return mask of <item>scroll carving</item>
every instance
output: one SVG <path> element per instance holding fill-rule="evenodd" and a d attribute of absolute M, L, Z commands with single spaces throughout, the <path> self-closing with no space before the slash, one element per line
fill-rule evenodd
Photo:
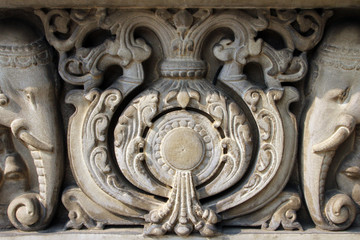
<path fill-rule="evenodd" d="M 214 11 L 210 9 L 168 9 L 129 11 L 104 9 L 99 8 L 84 10 L 37 10 L 36 14 L 42 19 L 47 40 L 59 52 L 59 73 L 67 83 L 84 87 L 69 92 L 65 100 L 77 109 L 69 120 L 68 137 L 69 160 L 78 187 L 65 190 L 62 200 L 69 212 L 68 228 L 102 228 L 106 225 L 133 224 L 144 224 L 146 235 L 163 235 L 171 231 L 183 237 L 197 231 L 204 236 L 214 236 L 217 231 L 216 224 L 248 225 L 240 220 L 253 215 L 262 220 L 253 223 L 275 231 L 281 224 L 286 229 L 302 229 L 296 218 L 296 211 L 300 206 L 300 199 L 296 193 L 283 191 L 294 165 L 297 141 L 297 131 L 295 119 L 288 106 L 299 98 L 296 88 L 282 86 L 286 82 L 293 82 L 302 79 L 307 71 L 306 53 L 320 41 L 329 12 L 303 11 L 288 10 L 284 11 Z M 213 47 L 213 57 L 224 63 L 218 77 L 219 84 L 211 84 L 207 76 L 207 64 L 202 58 L 203 45 L 209 35 L 219 28 L 229 28 L 233 35 L 233 39 L 223 39 Z M 156 36 L 163 54 L 158 79 L 150 83 L 145 82 L 143 62 L 151 56 L 153 47 L 136 31 L 140 28 L 150 29 Z M 244 66 L 254 62 L 261 66 L 265 86 L 260 86 L 244 73 Z M 264 31 L 273 31 L 280 35 L 286 44 L 279 50 L 257 35 Z M 104 87 L 106 69 L 113 65 L 119 66 L 122 70 L 122 75 Z M 232 90 L 234 97 L 221 87 L 223 85 Z M 141 86 L 143 91 L 135 96 L 134 90 Z M 89 39 L 97 32 L 98 39 Z"/>
<path fill-rule="evenodd" d="M 246 11 L 213 11 L 209 9 L 167 9 L 135 11 L 100 9 L 83 10 L 36 10 L 43 23 L 47 40 L 59 52 L 59 74 L 70 84 L 83 86 L 83 90 L 74 90 L 68 93 L 66 102 L 75 105 L 76 110 L 69 121 L 68 136 L 69 161 L 79 188 L 72 188 L 63 193 L 63 203 L 69 211 L 68 228 L 102 228 L 106 225 L 133 224 L 144 224 L 146 235 L 163 235 L 170 231 L 184 237 L 197 230 L 202 236 L 213 236 L 217 233 L 216 224 L 247 226 L 243 220 L 250 216 L 261 220 L 254 220 L 252 224 L 275 231 L 281 224 L 285 229 L 302 229 L 296 218 L 296 211 L 300 206 L 300 199 L 296 193 L 282 192 L 289 178 L 295 160 L 297 128 L 295 119 L 288 106 L 299 98 L 296 88 L 282 86 L 284 82 L 293 82 L 302 79 L 307 71 L 306 53 L 320 41 L 329 12 L 301 11 L 258 11 L 254 14 Z M 235 100 L 219 86 L 211 84 L 206 77 L 207 64 L 201 57 L 203 43 L 213 30 L 226 27 L 232 31 L 234 38 L 221 40 L 213 49 L 214 57 L 225 63 L 218 76 L 219 82 L 231 89 L 236 96 Z M 139 28 L 149 28 L 158 38 L 163 55 L 159 70 L 160 77 L 151 84 L 143 83 L 145 78 L 142 63 L 152 55 L 152 46 L 134 32 Z M 259 63 L 263 72 L 265 86 L 259 87 L 243 71 L 245 66 L 252 62 Z M 257 36 L 260 32 L 269 30 L 275 32 L 283 38 L 285 44 L 282 49 L 275 49 L 267 40 Z M 112 64 L 121 67 L 122 75 L 103 88 L 104 73 Z M 89 36 L 98 30 L 102 38 L 90 41 Z M 134 97 L 133 90 L 140 86 L 146 89 Z M 51 152 L 52 146 L 39 144 Z M 300 55 L 294 55 L 295 50 L 300 51 Z"/>
<path fill-rule="evenodd" d="M 299 196 L 297 193 L 284 191 L 280 194 L 271 202 L 265 207 L 253 213 L 235 218 L 230 220 L 226 221 L 226 224 L 230 226 L 261 226 L 262 229 L 267 230 L 273 231 L 279 228 L 280 224 L 285 230 L 293 230 L 295 229 L 302 230 L 302 227 L 299 222 L 296 221 L 296 211 L 301 207 L 301 201 Z"/>
<path fill-rule="evenodd" d="M 59 8 L 16 10 L 2 9 L 0 21 L 0 229 L 16 228 L 25 231 L 41 231 L 61 215 L 68 214 L 68 219 L 62 219 L 66 229 L 103 229 L 109 226 L 140 226 L 145 236 L 157 237 L 170 234 L 186 237 L 192 234 L 210 237 L 219 235 L 222 227 L 257 227 L 264 231 L 287 230 L 303 230 L 302 225 L 314 223 L 317 228 L 328 230 L 342 230 L 360 226 L 360 125 L 360 86 L 359 82 L 360 58 L 360 22 L 358 17 L 351 18 L 350 9 L 233 9 L 207 8 L 113 9 L 90 6 L 86 9 Z M 62 180 L 64 167 L 69 171 Z M 63 129 L 60 118 L 67 124 Z M 56 209 L 62 203 L 65 208 Z"/>

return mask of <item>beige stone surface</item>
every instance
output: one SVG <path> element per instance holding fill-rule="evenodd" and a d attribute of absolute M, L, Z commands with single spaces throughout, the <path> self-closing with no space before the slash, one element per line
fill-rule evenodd
<path fill-rule="evenodd" d="M 13 19 L 0 19 L 0 31 L 3 33 L 0 38 L 0 89 L 1 104 L 0 109 L 0 123 L 2 127 L 1 166 L 1 210 L 2 217 L 1 228 L 9 228 L 8 220 L 13 226 L 23 230 L 34 230 L 41 229 L 47 226 L 51 220 L 58 204 L 60 188 L 63 173 L 64 157 L 62 136 L 57 108 L 57 101 L 55 93 L 55 74 L 52 62 L 52 53 L 43 37 L 31 23 Z"/>
<path fill-rule="evenodd" d="M 41 18 L 47 39 L 59 54 L 59 73 L 67 83 L 84 87 L 68 92 L 66 101 L 76 109 L 69 121 L 68 139 L 69 159 L 73 174 L 78 186 L 66 189 L 61 200 L 69 212 L 69 221 L 65 227 L 79 229 L 84 226 L 90 229 L 98 229 L 110 225 L 144 225 L 144 235 L 160 236 L 175 233 L 180 236 L 187 236 L 197 232 L 206 237 L 218 235 L 218 225 L 245 226 L 260 226 L 265 230 L 274 230 L 281 227 L 288 230 L 301 229 L 296 212 L 301 206 L 300 195 L 291 189 L 284 189 L 294 167 L 297 145 L 297 126 L 295 117 L 288 106 L 298 100 L 299 94 L 296 89 L 284 84 L 300 81 L 307 73 L 306 52 L 313 48 L 321 39 L 327 19 L 332 15 L 332 11 L 294 10 L 252 10 L 214 11 L 210 9 L 192 9 L 118 10 L 110 11 L 99 9 L 37 10 L 36 14 Z M 157 52 L 152 50 L 156 45 L 161 49 L 162 55 L 157 67 L 161 72 L 150 82 L 146 81 L 145 61 Z M 213 59 L 224 64 L 216 78 L 217 84 L 212 84 L 207 72 L 208 64 L 202 57 L 203 52 L 213 51 Z M 255 62 L 262 66 L 263 83 L 257 84 L 243 72 L 249 62 Z M 209 49 L 202 48 L 213 31 L 229 27 L 234 37 L 214 38 L 214 45 Z M 276 32 L 284 39 L 280 50 L 267 39 L 258 39 L 256 35 L 263 31 Z M 123 74 L 104 87 L 106 69 L 115 64 L 122 69 Z M 149 28 L 156 37 L 157 43 L 137 37 L 136 29 L 142 27 Z M 99 28 L 105 32 L 100 36 Z M 122 103 L 131 96 L 126 104 Z M 232 89 L 231 95 L 226 89 Z"/>
<path fill-rule="evenodd" d="M 360 197 L 358 189 L 359 175 L 358 158 L 349 156 L 347 161 L 351 162 L 339 172 L 338 184 L 342 186 L 340 191 L 336 188 L 326 188 L 325 184 L 331 164 L 340 165 L 344 156 L 338 155 L 344 147 L 340 146 L 353 134 L 357 135 L 358 131 L 354 132 L 356 125 L 360 123 L 359 115 L 360 111 L 359 104 L 360 97 L 359 90 L 359 83 L 360 43 L 359 39 L 360 33 L 360 26 L 358 22 L 349 20 L 336 23 L 329 28 L 322 42 L 312 63 L 311 74 L 307 99 L 308 104 L 304 113 L 304 126 L 301 169 L 305 199 L 313 220 L 320 228 L 332 230 L 344 229 L 352 224 L 356 216 L 356 206 Z M 356 154 L 357 145 L 352 153 Z"/>
<path fill-rule="evenodd" d="M 24 230 L 1 231 L 0 238 L 17 239 L 45 238 L 50 239 L 168 238 L 261 239 L 296 239 L 355 238 L 359 236 L 360 166 L 359 158 L 360 130 L 359 83 L 360 30 L 357 18 L 338 21 L 345 16 L 356 15 L 359 2 L 355 1 L 223 1 L 136 1 L 85 2 L 81 0 L 77 3 L 45 1 L 37 2 L 33 0 L 26 3 L 14 0 L 3 9 L 0 16 L 0 156 L 0 227 Z M 62 111 L 63 129 L 58 111 L 60 107 Z M 16 6 L 29 7 L 25 9 L 8 9 Z M 314 229 L 313 225 L 319 228 L 329 232 Z M 321 9 L 331 7 L 335 10 Z"/>
<path fill-rule="evenodd" d="M 5 8 L 31 7 L 38 8 L 46 7 L 59 8 L 71 7 L 88 8 L 89 6 L 98 7 L 109 7 L 132 8 L 151 8 L 155 7 L 168 8 L 175 8 L 179 7 L 184 8 L 197 8 L 201 7 L 224 8 L 270 8 L 268 7 L 277 8 L 335 8 L 356 7 L 360 7 L 360 0 L 344 0 L 340 1 L 336 0 L 321 0 L 317 1 L 311 0 L 291 0 L 293 1 L 285 0 L 259 0 L 255 1 L 235 0 L 225 0 L 221 1 L 215 0 L 185 0 L 181 1 L 171 0 L 141 0 L 137 1 L 125 0 L 105 0 L 101 1 L 93 0 L 79 0 L 75 2 L 71 0 L 63 0 L 59 1 L 53 0 L 2 0 L 0 3 L 0 7 Z"/>
<path fill-rule="evenodd" d="M 108 229 L 99 231 L 95 230 L 90 231 L 78 230 L 63 231 L 57 230 L 51 233 L 42 232 L 37 234 L 33 233 L 9 232 L 8 231 L 4 232 L 0 235 L 0 239 L 19 240 L 64 240 L 85 240 L 89 239 L 100 240 L 128 239 L 130 240 L 145 239 L 147 240 L 154 239 L 154 237 L 147 237 L 143 235 L 141 229 Z M 354 240 L 358 240 L 360 232 L 359 228 L 351 231 L 343 232 L 332 232 L 316 230 L 317 229 L 306 230 L 303 232 L 295 231 L 297 232 L 279 231 L 269 232 L 265 233 L 260 230 L 247 230 L 225 229 L 223 235 L 213 237 L 210 239 L 219 240 L 230 239 L 235 240 L 239 240 L 243 239 L 248 240 L 312 240 L 336 240 L 341 239 Z M 160 238 L 161 239 L 171 240 L 169 239 L 179 240 L 184 238 L 174 235 L 167 235 Z M 192 236 L 185 238 L 191 240 L 202 240 L 205 238 L 198 235 L 192 235 Z"/>

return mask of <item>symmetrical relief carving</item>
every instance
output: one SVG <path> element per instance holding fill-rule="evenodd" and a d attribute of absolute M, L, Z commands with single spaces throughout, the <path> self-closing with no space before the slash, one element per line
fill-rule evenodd
<path fill-rule="evenodd" d="M 302 176 L 304 195 L 312 218 L 316 225 L 323 229 L 334 230 L 341 230 L 350 226 L 354 221 L 359 198 L 359 188 L 358 181 L 359 173 L 357 151 L 359 142 L 358 137 L 359 132 L 356 126 L 360 122 L 359 95 L 359 70 L 358 66 L 360 58 L 359 46 L 360 26 L 356 20 L 336 23 L 330 26 L 317 52 L 312 64 L 309 94 L 307 98 L 308 105 L 304 113 L 304 128 L 302 154 Z M 339 172 L 337 177 L 339 189 L 328 187 L 326 183 L 329 169 L 332 165 L 339 166 Z M 356 127 L 355 136 L 354 150 L 344 158 L 344 152 L 340 146 L 351 136 Z M 341 163 L 343 157 L 345 160 Z"/>
<path fill-rule="evenodd" d="M 11 19 L 1 19 L 0 24 L 0 29 L 2 33 L 0 40 L 0 86 L 1 90 L 0 98 L 1 151 L 2 160 L 1 167 L 3 171 L 1 177 L 1 202 L 3 211 L 7 208 L 8 218 L 15 227 L 24 230 L 35 230 L 43 228 L 50 222 L 57 206 L 62 176 L 63 153 L 61 136 L 56 108 L 55 91 L 55 75 L 51 62 L 51 53 L 43 37 L 37 33 L 33 26 L 26 24 L 21 20 Z M 25 147 L 18 154 L 13 145 L 13 138 Z M 31 188 L 29 181 L 30 175 L 34 175 L 37 180 L 37 186 Z M 29 173 L 27 165 L 33 164 L 36 170 Z M 33 159 L 23 159 L 23 155 Z M 23 151 L 27 149 L 27 156 Z"/>
<path fill-rule="evenodd" d="M 48 42 L 59 52 L 59 71 L 64 80 L 72 84 L 85 87 L 68 93 L 66 102 L 74 105 L 76 109 L 69 122 L 68 143 L 70 165 L 79 188 L 72 188 L 65 191 L 62 198 L 70 217 L 67 228 L 101 228 L 107 225 L 143 224 L 147 235 L 163 235 L 169 231 L 185 237 L 195 230 L 204 236 L 212 236 L 217 232 L 215 224 L 250 226 L 262 226 L 266 229 L 275 230 L 281 225 L 286 229 L 302 229 L 296 218 L 296 211 L 300 206 L 299 194 L 290 191 L 282 192 L 293 169 L 297 146 L 297 129 L 295 119 L 288 106 L 299 98 L 296 88 L 282 86 L 282 82 L 294 82 L 304 77 L 307 71 L 306 51 L 315 46 L 321 38 L 325 22 L 329 16 L 329 12 L 281 10 L 239 11 L 213 11 L 209 9 L 184 9 L 129 11 L 105 9 L 84 10 L 39 10 L 35 12 L 43 22 Z M 213 56 L 224 63 L 218 77 L 220 86 L 214 85 L 206 78 L 207 64 L 201 57 L 204 43 L 210 34 L 220 28 L 230 29 L 233 34 L 233 39 L 223 39 L 213 47 Z M 140 37 L 139 28 L 149 28 L 157 37 L 160 42 L 163 58 L 160 64 L 159 79 L 151 83 L 144 83 L 144 72 L 142 64 L 152 53 L 152 46 Z M 264 82 L 263 87 L 256 83 L 244 73 L 244 67 L 249 63 L 256 63 L 261 66 Z M 104 72 L 111 65 L 121 66 L 123 74 L 104 88 Z M 283 38 L 284 45 L 279 50 L 260 37 L 263 31 L 275 32 Z M 147 88 L 131 99 L 133 90 L 140 86 Z M 99 38 L 89 39 L 95 31 Z"/>

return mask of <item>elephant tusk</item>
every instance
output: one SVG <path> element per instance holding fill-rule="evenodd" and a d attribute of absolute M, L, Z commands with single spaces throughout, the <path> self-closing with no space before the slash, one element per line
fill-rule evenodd
<path fill-rule="evenodd" d="M 332 151 L 336 150 L 338 146 L 342 143 L 348 138 L 352 131 L 352 129 L 347 128 L 349 127 L 341 126 L 336 130 L 334 134 L 333 134 L 327 139 L 322 142 L 317 144 L 313 146 L 313 152 L 315 153 L 328 151 Z"/>
<path fill-rule="evenodd" d="M 53 146 L 38 139 L 32 135 L 28 132 L 25 126 L 25 121 L 22 119 L 17 119 L 12 122 L 10 127 L 12 132 L 14 136 L 18 138 L 27 144 L 39 150 L 41 150 L 51 152 L 53 151 Z"/>
<path fill-rule="evenodd" d="M 53 151 L 53 146 L 50 144 L 43 142 L 40 140 L 36 138 L 26 131 L 25 130 L 21 130 L 18 135 L 21 140 L 39 150 L 41 150 L 51 152 Z"/>

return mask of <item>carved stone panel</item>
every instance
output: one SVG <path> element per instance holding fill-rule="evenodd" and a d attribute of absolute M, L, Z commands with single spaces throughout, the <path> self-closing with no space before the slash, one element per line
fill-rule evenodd
<path fill-rule="evenodd" d="M 46 227 L 50 222 L 57 206 L 63 171 L 63 156 L 62 139 L 55 95 L 55 74 L 49 47 L 44 39 L 31 24 L 18 19 L 9 18 L 0 20 L 0 29 L 2 33 L 0 39 L 0 109 L 1 141 L 1 203 L 2 213 L 0 227 L 9 227 L 8 218 L 12 225 L 22 230 L 37 230 Z M 17 142 L 18 148 L 14 147 L 13 140 Z M 30 164 L 33 171 L 29 172 Z"/>
<path fill-rule="evenodd" d="M 144 233 L 148 235 L 162 235 L 171 231 L 185 237 L 195 230 L 204 236 L 212 236 L 218 231 L 216 225 L 260 226 L 274 231 L 281 225 L 287 229 L 301 229 L 301 225 L 296 221 L 296 212 L 300 207 L 300 196 L 292 191 L 283 191 L 293 169 L 297 145 L 297 130 L 295 117 L 289 110 L 289 105 L 298 99 L 298 93 L 295 88 L 283 86 L 283 82 L 294 82 L 304 77 L 307 71 L 306 51 L 313 47 L 320 41 L 329 12 L 301 11 L 214 11 L 210 9 L 178 10 L 129 11 L 103 9 L 65 10 L 35 11 L 44 23 L 47 40 L 59 52 L 59 73 L 67 83 L 83 86 L 83 90 L 71 90 L 66 97 L 67 103 L 73 104 L 76 109 L 69 122 L 68 137 L 69 158 L 73 173 L 79 188 L 71 188 L 63 193 L 63 203 L 70 213 L 69 228 L 101 228 L 106 225 L 139 224 L 145 225 Z M 207 77 L 207 63 L 201 57 L 204 43 L 211 32 L 221 28 L 229 28 L 234 37 L 220 40 L 213 48 L 213 58 L 223 62 L 223 66 L 218 76 L 219 86 L 212 84 Z M 150 29 L 158 38 L 161 48 L 160 76 L 151 83 L 144 82 L 143 62 L 151 56 L 153 48 L 135 31 L 140 28 Z M 265 83 L 261 86 L 257 84 L 242 71 L 248 63 L 257 63 L 261 68 Z M 284 40 L 284 47 L 279 50 L 256 35 L 265 31 L 277 32 Z M 122 67 L 122 74 L 104 89 L 104 73 L 112 64 Z M 108 35 L 94 46 L 86 46 L 86 39 L 95 31 L 102 31 Z M 132 91 L 140 86 L 144 89 L 136 96 Z M 225 89 L 231 89 L 233 96 Z"/>
<path fill-rule="evenodd" d="M 359 162 L 356 157 L 358 145 L 358 130 L 354 131 L 360 121 L 359 114 L 359 87 L 360 53 L 359 48 L 360 26 L 358 21 L 350 20 L 343 20 L 330 27 L 312 62 L 312 71 L 307 109 L 304 113 L 304 129 L 302 155 L 302 176 L 305 199 L 314 223 L 321 228 L 329 230 L 342 230 L 348 228 L 355 219 L 358 206 L 359 194 L 358 190 Z M 338 188 L 326 188 L 327 177 L 330 172 L 332 163 L 335 169 L 339 168 L 337 176 L 329 175 L 337 180 Z M 355 134 L 354 149 L 348 155 L 340 151 L 344 148 L 340 145 L 347 140 L 351 134 Z"/>
<path fill-rule="evenodd" d="M 301 231 L 316 227 L 326 230 L 343 230 L 360 225 L 360 168 L 358 154 L 360 140 L 359 113 L 360 27 L 356 10 L 346 9 L 277 8 L 223 9 L 192 5 L 188 8 L 112 8 L 104 3 L 99 4 L 109 7 L 90 6 L 83 8 L 57 6 L 53 8 L 2 9 L 0 18 L 0 229 L 16 228 L 25 231 L 36 231 L 51 227 L 63 226 L 67 229 L 94 229 L 140 227 L 143 235 L 154 237 L 166 235 L 214 237 L 229 229 L 257 228 L 262 233 L 279 229 Z"/>

